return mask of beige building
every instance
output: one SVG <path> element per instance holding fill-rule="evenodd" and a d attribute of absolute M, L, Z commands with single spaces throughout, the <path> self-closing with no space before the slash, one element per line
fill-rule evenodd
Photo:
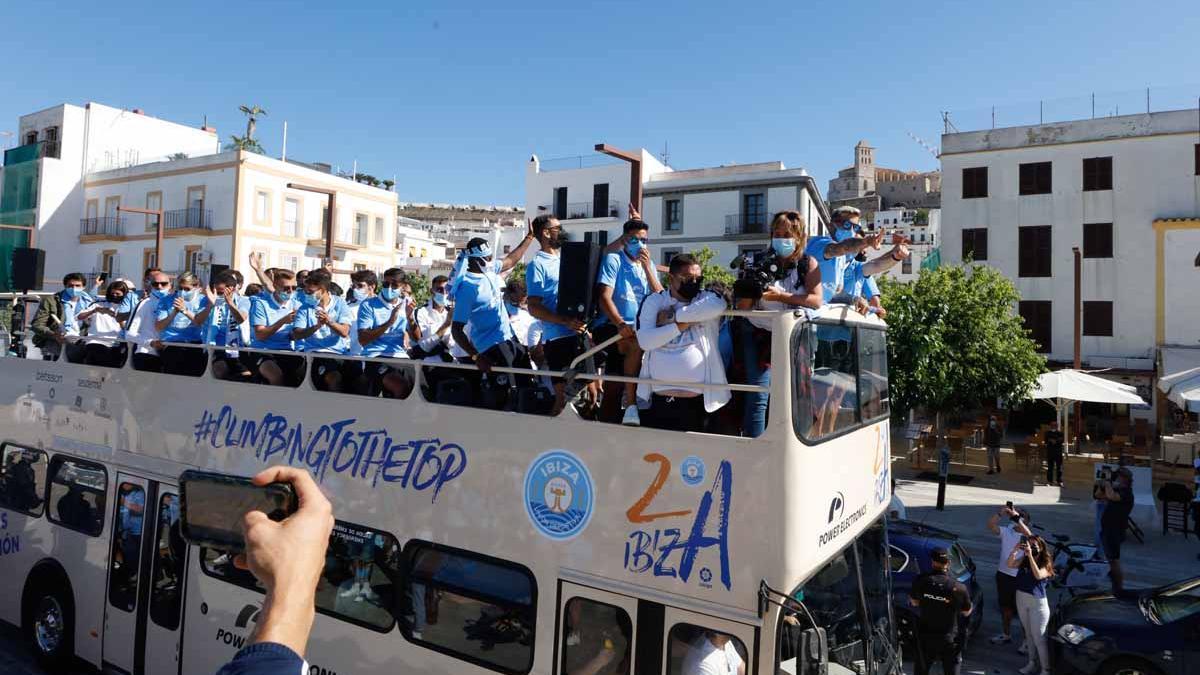
<path fill-rule="evenodd" d="M 863 210 L 868 220 L 876 210 L 906 207 L 911 208 L 939 208 L 941 199 L 941 175 L 939 171 L 924 172 L 906 171 L 877 166 L 874 157 L 875 148 L 869 146 L 865 140 L 859 140 L 854 149 L 854 162 L 852 166 L 840 170 L 837 177 L 829 181 L 827 196 L 830 205 L 851 205 Z"/>

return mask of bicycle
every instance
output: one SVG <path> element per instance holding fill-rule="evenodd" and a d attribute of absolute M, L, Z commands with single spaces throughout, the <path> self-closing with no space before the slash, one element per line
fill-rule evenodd
<path fill-rule="evenodd" d="M 1107 582 L 1109 575 L 1109 562 L 1096 558 L 1096 548 L 1093 544 L 1071 543 L 1071 537 L 1061 534 L 1049 533 L 1047 543 L 1052 549 L 1056 574 L 1050 585 L 1059 590 L 1060 597 L 1064 593 L 1073 598 L 1076 593 L 1098 590 Z M 1034 526 L 1037 531 L 1046 532 L 1042 527 Z"/>

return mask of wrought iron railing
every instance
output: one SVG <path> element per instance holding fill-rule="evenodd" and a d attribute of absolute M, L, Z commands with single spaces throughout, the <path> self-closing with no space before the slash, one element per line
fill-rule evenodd
<path fill-rule="evenodd" d="M 726 215 L 725 220 L 725 232 L 726 236 L 747 235 L 768 235 L 767 217 L 765 212 L 750 212 L 748 213 L 738 213 Z"/>
<path fill-rule="evenodd" d="M 82 218 L 80 221 L 80 235 L 101 235 L 120 236 L 124 234 L 125 218 L 121 217 L 107 217 Z"/>
<path fill-rule="evenodd" d="M 212 222 L 212 210 L 195 207 L 168 211 L 164 212 L 164 228 L 168 230 L 177 229 L 196 229 L 209 230 L 213 229 Z"/>

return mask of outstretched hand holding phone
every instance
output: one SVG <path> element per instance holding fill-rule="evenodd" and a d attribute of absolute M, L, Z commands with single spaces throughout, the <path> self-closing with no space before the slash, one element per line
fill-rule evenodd
<path fill-rule="evenodd" d="M 307 471 L 290 467 L 276 466 L 262 471 L 252 479 L 258 487 L 279 482 L 291 484 L 298 498 L 298 509 L 280 522 L 273 520 L 261 511 L 252 511 L 244 515 L 242 523 L 245 534 L 245 553 L 235 557 L 235 565 L 253 573 L 266 589 L 264 605 L 249 645 L 219 672 L 223 675 L 271 672 L 270 665 L 282 665 L 289 659 L 302 659 L 315 615 L 315 596 L 317 584 L 324 567 L 326 550 L 334 523 L 331 505 Z M 280 649 L 280 645 L 291 650 L 292 656 Z"/>

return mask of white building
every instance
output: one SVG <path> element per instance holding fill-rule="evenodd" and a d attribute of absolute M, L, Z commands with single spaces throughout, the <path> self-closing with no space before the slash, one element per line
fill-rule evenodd
<path fill-rule="evenodd" d="M 342 178 L 295 163 L 241 151 L 219 152 L 215 131 L 196 129 L 92 103 L 85 108 L 66 105 L 21 118 L 22 131 L 56 123 L 60 156 L 40 158 L 35 245 L 46 250 L 45 284 L 54 289 L 69 270 L 139 279 L 147 266 L 158 266 L 170 272 L 193 271 L 207 278 L 215 265 L 236 267 L 250 279 L 249 253 L 262 253 L 266 267 L 309 269 L 319 266 L 325 253 L 324 220 L 328 196 L 288 186 L 298 185 L 336 192 L 334 261 L 337 281 L 345 286 L 348 272 L 358 269 L 382 269 L 392 266 L 399 256 L 395 193 Z M 155 260 L 156 216 L 126 213 L 117 209 L 121 206 L 164 211 L 163 260 Z"/>
<path fill-rule="evenodd" d="M 942 255 L 949 263 L 969 257 L 996 267 L 1014 281 L 1023 298 L 1019 311 L 1050 360 L 1069 363 L 1073 355 L 1073 247 L 1082 249 L 1082 360 L 1092 368 L 1109 367 L 1140 388 L 1147 401 L 1158 351 L 1168 346 L 1196 348 L 1200 334 L 1200 150 L 1196 110 L 1121 116 L 1071 122 L 947 134 L 942 138 L 943 200 L 944 217 Z"/>
<path fill-rule="evenodd" d="M 941 209 L 890 209 L 875 212 L 874 221 L 867 226 L 871 230 L 880 229 L 901 234 L 909 238 L 911 255 L 899 264 L 888 269 L 883 275 L 900 281 L 911 281 L 916 279 L 924 263 L 938 248 L 940 240 Z"/>
<path fill-rule="evenodd" d="M 665 264 L 673 255 L 707 247 L 715 251 L 714 263 L 725 265 L 741 252 L 766 248 L 770 242 L 769 222 L 772 213 L 794 209 L 804 214 L 811 234 L 824 231 L 829 215 L 813 179 L 802 169 L 787 169 L 780 161 L 673 171 L 642 149 L 642 216 L 649 225 L 650 249 L 656 260 Z M 576 240 L 593 238 L 605 244 L 621 235 L 630 192 L 630 165 L 619 162 L 581 168 L 544 169 L 535 155 L 528 163 L 526 176 L 527 214 L 531 218 L 543 212 L 558 216 L 564 228 Z"/>

